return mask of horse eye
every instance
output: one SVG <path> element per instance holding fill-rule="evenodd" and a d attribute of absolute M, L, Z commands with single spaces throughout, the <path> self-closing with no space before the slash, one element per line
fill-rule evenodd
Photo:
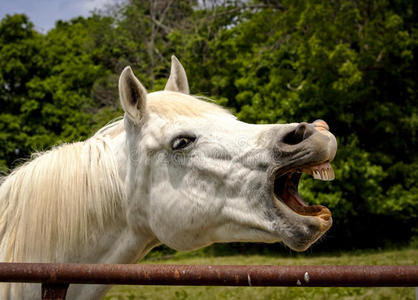
<path fill-rule="evenodd" d="M 196 138 L 194 137 L 177 137 L 172 143 L 172 150 L 178 150 L 186 148 L 189 145 L 193 142 L 194 142 Z"/>

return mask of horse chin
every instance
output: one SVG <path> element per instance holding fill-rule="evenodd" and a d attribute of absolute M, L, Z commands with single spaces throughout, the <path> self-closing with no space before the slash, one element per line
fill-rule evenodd
<path fill-rule="evenodd" d="M 283 237 L 283 242 L 295 251 L 304 251 L 325 233 L 332 226 L 332 215 L 329 209 L 321 205 L 309 205 L 304 202 L 298 192 L 298 186 L 302 173 L 306 173 L 312 175 L 315 179 L 327 181 L 334 179 L 334 171 L 328 161 L 323 163 L 312 166 L 306 166 L 290 170 L 275 172 L 272 180 L 273 184 L 272 193 L 274 205 L 276 209 L 276 214 L 280 217 L 286 217 L 292 225 L 292 232 Z"/>

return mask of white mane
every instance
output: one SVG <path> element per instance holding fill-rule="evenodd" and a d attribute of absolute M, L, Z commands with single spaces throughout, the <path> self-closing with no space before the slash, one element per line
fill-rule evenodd
<path fill-rule="evenodd" d="M 64 260 L 60 253 L 71 253 L 94 241 L 96 230 L 103 230 L 116 214 L 122 211 L 124 193 L 115 160 L 107 138 L 95 136 L 87 141 L 62 145 L 46 152 L 37 154 L 35 159 L 14 170 L 4 181 L 0 187 L 0 260 L 4 262 L 35 261 L 46 261 L 50 262 Z"/>
<path fill-rule="evenodd" d="M 233 118 L 236 118 L 230 112 L 220 106 L 210 102 L 208 102 L 209 98 L 192 96 L 181 93 L 169 91 L 157 91 L 159 92 L 154 92 L 147 95 L 147 108 L 150 113 L 155 113 L 168 119 L 173 119 L 178 116 L 185 116 L 194 117 L 203 116 L 207 114 L 220 114 L 224 116 L 227 115 Z"/>

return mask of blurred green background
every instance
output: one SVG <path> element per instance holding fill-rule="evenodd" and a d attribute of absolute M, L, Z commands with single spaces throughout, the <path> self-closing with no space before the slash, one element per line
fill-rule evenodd
<path fill-rule="evenodd" d="M 130 1 L 116 4 L 100 12 L 66 21 L 57 21 L 55 27 L 46 33 L 37 32 L 26 15 L 6 15 L 0 22 L 0 170 L 5 173 L 29 157 L 32 152 L 48 149 L 59 143 L 85 139 L 106 123 L 120 115 L 117 85 L 119 74 L 129 64 L 149 92 L 162 89 L 168 77 L 171 55 L 175 54 L 186 68 L 192 93 L 211 97 L 234 112 L 243 121 L 257 123 L 311 122 L 319 118 L 326 120 L 340 143 L 334 166 L 336 180 L 330 183 L 320 182 L 307 178 L 302 180 L 301 193 L 308 204 L 320 203 L 329 207 L 333 213 L 334 225 L 326 236 L 311 251 L 371 248 L 406 245 L 418 248 L 418 149 L 417 144 L 418 110 L 417 84 L 418 78 L 418 50 L 417 1 L 388 0 L 370 1 L 313 1 L 309 0 L 291 1 Z M 213 246 L 209 251 L 219 253 L 288 251 L 282 245 L 229 244 Z M 158 248 L 161 255 L 172 252 L 166 248 Z"/>

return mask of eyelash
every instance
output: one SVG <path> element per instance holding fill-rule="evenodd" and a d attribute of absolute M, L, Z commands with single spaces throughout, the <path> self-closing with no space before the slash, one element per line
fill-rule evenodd
<path fill-rule="evenodd" d="M 172 150 L 176 151 L 177 150 L 181 150 L 186 148 L 196 140 L 196 137 L 186 136 L 182 136 L 175 138 L 171 144 L 171 146 Z"/>

